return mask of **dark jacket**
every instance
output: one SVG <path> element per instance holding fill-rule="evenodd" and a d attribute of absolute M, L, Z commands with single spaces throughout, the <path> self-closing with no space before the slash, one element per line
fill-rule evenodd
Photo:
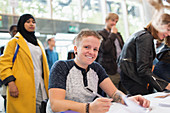
<path fill-rule="evenodd" d="M 144 30 L 142 30 L 132 35 L 131 38 L 128 39 L 123 48 L 118 63 L 119 61 L 120 68 L 122 72 L 126 74 L 129 78 L 144 86 L 144 87 L 147 86 L 148 83 L 153 87 L 159 91 L 163 91 L 168 84 L 167 82 L 162 79 L 158 78 L 157 76 L 152 73 L 152 64 L 154 59 L 156 55 L 154 47 L 153 38 L 153 37 L 148 31 Z"/>
<path fill-rule="evenodd" d="M 119 34 L 121 33 L 113 34 L 115 33 L 110 33 L 105 29 L 102 30 L 97 32 L 103 37 L 103 40 L 100 47 L 97 60 L 96 61 L 100 63 L 104 68 L 106 70 L 107 74 L 113 75 L 117 73 L 117 64 L 116 62 L 117 60 L 116 47 L 114 42 L 116 38 L 118 39 L 120 46 L 121 50 L 124 44 L 124 42 L 121 35 Z"/>
<path fill-rule="evenodd" d="M 166 45 L 164 45 L 164 46 L 161 50 L 157 55 L 157 59 L 159 60 L 163 60 L 163 59 L 164 55 L 167 54 L 167 55 L 165 56 L 170 55 L 169 53 L 170 51 L 170 47 L 169 47 Z M 168 60 L 166 61 L 164 62 L 170 62 L 169 59 L 164 59 L 164 60 Z M 169 58 L 169 57 L 168 56 L 168 58 Z"/>
<path fill-rule="evenodd" d="M 157 64 L 155 66 L 153 73 L 163 79 L 167 81 L 168 82 L 170 82 L 170 46 L 169 48 L 166 44 L 157 55 L 157 59 L 159 60 Z"/>

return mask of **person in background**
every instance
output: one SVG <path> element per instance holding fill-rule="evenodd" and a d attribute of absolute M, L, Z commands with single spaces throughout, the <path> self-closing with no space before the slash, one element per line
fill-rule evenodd
<path fill-rule="evenodd" d="M 45 53 L 44 49 L 40 41 L 36 38 L 35 33 L 36 23 L 35 19 L 32 15 L 28 14 L 23 14 L 23 15 L 19 17 L 19 20 L 17 26 L 18 33 L 15 36 L 15 37 L 10 40 L 5 47 L 5 49 L 4 53 L 0 58 L 0 76 L 4 84 L 8 87 L 7 90 L 7 107 L 6 112 L 9 113 L 40 113 L 40 109 L 39 108 L 42 100 L 44 100 L 49 97 L 48 96 L 48 86 L 49 74 L 49 70 Z M 19 45 L 19 48 L 14 62 L 12 62 L 16 49 Z"/>
<path fill-rule="evenodd" d="M 75 57 L 74 50 L 72 50 L 68 51 L 68 53 L 67 60 L 72 59 L 76 58 Z M 73 45 L 75 41 L 75 39 L 74 41 L 75 37 L 72 42 Z"/>
<path fill-rule="evenodd" d="M 11 38 L 15 37 L 14 36 L 17 32 L 17 25 L 11 25 L 9 31 L 10 36 L 11 34 Z M 2 46 L 0 49 L 0 55 L 2 55 L 4 50 L 5 46 Z"/>
<path fill-rule="evenodd" d="M 98 57 L 96 61 L 100 63 L 104 68 L 112 81 L 117 88 L 121 90 L 125 93 L 126 92 L 122 86 L 121 88 L 120 77 L 120 70 L 117 65 L 116 61 L 120 54 L 124 43 L 123 39 L 120 33 L 119 33 L 117 28 L 116 25 L 119 19 L 119 16 L 115 13 L 108 13 L 108 14 L 105 20 L 105 28 L 102 30 L 97 32 L 103 37 L 103 40 L 100 47 Z"/>
<path fill-rule="evenodd" d="M 54 50 L 55 44 L 55 37 L 51 37 L 46 39 L 48 44 L 48 46 L 45 50 L 46 54 L 49 67 L 50 70 L 52 66 L 55 62 L 56 61 L 60 58 L 58 58 L 58 53 Z"/>
<path fill-rule="evenodd" d="M 165 38 L 165 44 L 164 46 L 157 55 L 158 62 L 155 67 L 153 73 L 159 77 L 165 80 L 170 83 L 170 36 L 169 36 Z"/>
<path fill-rule="evenodd" d="M 75 57 L 74 50 L 72 50 L 68 51 L 68 53 L 67 60 L 72 59 L 76 58 Z"/>
<path fill-rule="evenodd" d="M 156 54 L 158 54 L 162 48 L 164 44 L 163 43 L 162 41 L 158 40 L 154 40 L 155 50 Z M 158 59 L 156 57 L 153 62 L 152 71 L 153 72 L 155 66 L 158 62 Z"/>
<path fill-rule="evenodd" d="M 11 38 L 13 38 L 17 32 L 17 25 L 11 25 L 9 31 L 10 36 L 11 34 Z M 1 89 L 2 87 L 2 94 L 1 94 L 4 99 L 4 107 L 6 112 L 6 86 L 4 85 L 2 85 Z M 2 56 L 5 46 L 2 46 L 0 49 L 0 53 Z M 1 82 L 2 82 L 2 81 L 1 80 Z"/>
<path fill-rule="evenodd" d="M 127 41 L 124 46 L 123 48 L 118 62 L 119 62 L 120 67 L 121 71 L 121 79 L 122 83 L 127 90 L 128 90 L 131 95 L 141 94 L 142 95 L 153 93 L 155 88 L 158 91 L 162 91 L 166 89 L 170 90 L 170 84 L 164 80 L 156 76 L 152 73 L 152 65 L 156 55 L 153 41 L 154 39 L 161 40 L 170 35 L 169 27 L 170 21 L 170 15 L 165 13 L 161 15 L 162 25 L 161 23 L 163 29 L 158 30 L 152 25 L 152 21 L 142 30 L 133 34 Z"/>
<path fill-rule="evenodd" d="M 62 60 L 55 62 L 50 72 L 49 83 L 49 100 L 47 104 L 47 113 L 59 112 L 64 111 L 70 110 L 82 113 L 104 113 L 108 111 L 112 103 L 111 102 L 112 100 L 123 104 L 124 102 L 121 97 L 121 95 L 125 95 L 123 93 L 116 88 L 100 64 L 96 62 L 94 62 L 97 57 L 101 41 L 102 41 L 102 37 L 96 32 L 91 30 L 85 29 L 81 30 L 77 37 L 75 39 L 74 51 L 75 55 L 75 59 L 69 60 L 62 61 L 64 60 Z M 98 98 L 94 100 L 94 99 L 97 96 L 88 90 L 88 89 L 93 90 L 91 91 L 97 92 L 97 88 L 100 86 L 109 96 L 113 99 L 105 98 Z M 139 96 L 128 97 L 134 101 L 138 101 L 142 107 L 149 107 L 150 103 L 150 102 L 141 96 L 137 95 Z"/>

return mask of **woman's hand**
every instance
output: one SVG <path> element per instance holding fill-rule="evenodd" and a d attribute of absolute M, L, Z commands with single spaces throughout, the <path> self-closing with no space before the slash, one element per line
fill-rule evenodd
<path fill-rule="evenodd" d="M 103 113 L 108 112 L 112 103 L 110 102 L 114 99 L 102 98 L 99 98 L 95 99 L 91 104 L 90 102 L 89 111 L 91 113 Z"/>
<path fill-rule="evenodd" d="M 137 95 L 135 96 L 129 97 L 129 99 L 137 103 L 143 107 L 148 108 L 149 108 L 150 104 L 150 101 L 146 99 L 142 96 L 141 95 Z"/>
<path fill-rule="evenodd" d="M 10 96 L 17 98 L 19 94 L 19 92 L 17 86 L 16 86 L 14 81 L 12 81 L 8 83 L 9 90 Z"/>

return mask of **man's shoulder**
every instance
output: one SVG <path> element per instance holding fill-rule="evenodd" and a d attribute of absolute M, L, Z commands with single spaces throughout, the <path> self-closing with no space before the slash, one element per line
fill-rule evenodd
<path fill-rule="evenodd" d="M 101 29 L 103 30 L 98 30 L 96 31 L 100 34 L 101 33 L 106 33 L 107 32 L 106 29 Z"/>
<path fill-rule="evenodd" d="M 90 67 L 91 68 L 97 71 L 101 70 L 102 69 L 104 68 L 101 66 L 102 65 L 95 61 L 93 63 L 89 65 Z"/>
<path fill-rule="evenodd" d="M 97 31 L 103 38 L 107 38 L 109 34 L 106 29 L 102 29 L 104 30 Z"/>
<path fill-rule="evenodd" d="M 70 60 L 59 60 L 56 62 L 58 66 L 59 65 L 62 67 L 72 67 L 74 64 L 74 60 L 72 59 Z"/>

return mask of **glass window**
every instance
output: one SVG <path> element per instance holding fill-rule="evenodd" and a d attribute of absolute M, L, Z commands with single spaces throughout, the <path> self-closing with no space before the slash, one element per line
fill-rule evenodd
<path fill-rule="evenodd" d="M 8 0 L 0 0 L 0 13 L 3 14 L 11 14 L 12 10 L 11 12 L 12 8 L 9 3 Z"/>
<path fill-rule="evenodd" d="M 144 12 L 140 12 L 143 10 L 141 4 L 140 4 L 137 2 L 135 2 L 127 1 L 128 15 L 128 19 L 129 29 L 130 35 L 134 33 L 135 32 L 136 32 L 144 28 L 145 27 L 144 24 L 143 14 L 142 13 Z"/>
<path fill-rule="evenodd" d="M 52 5 L 53 15 L 53 19 L 67 20 L 71 20 L 78 21 L 80 17 L 79 18 L 79 13 L 80 9 L 79 8 L 80 0 L 53 0 L 52 3 L 53 7 Z"/>
<path fill-rule="evenodd" d="M 50 0 L 45 1 L 47 0 L 18 0 L 18 7 L 15 8 L 15 14 L 20 15 L 25 14 L 23 13 L 28 13 L 34 15 L 35 17 L 44 18 L 51 18 L 50 7 Z"/>
<path fill-rule="evenodd" d="M 103 24 L 103 20 L 102 11 L 103 8 L 100 8 L 104 6 L 103 4 L 102 6 L 101 0 L 82 0 L 82 22 L 90 23 Z"/>

